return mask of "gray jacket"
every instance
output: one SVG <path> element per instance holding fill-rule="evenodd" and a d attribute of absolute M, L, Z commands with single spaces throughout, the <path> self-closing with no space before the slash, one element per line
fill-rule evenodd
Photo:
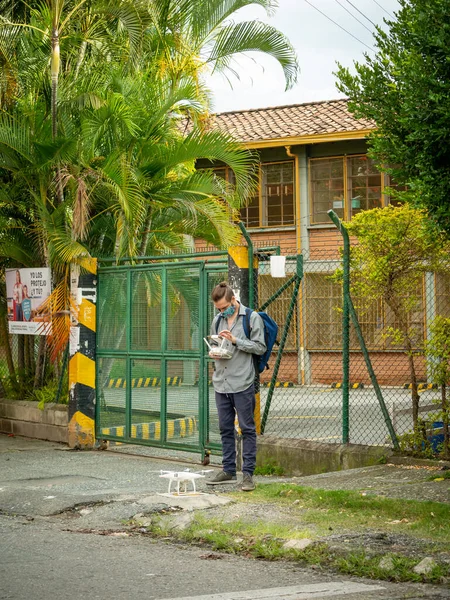
<path fill-rule="evenodd" d="M 246 307 L 240 303 L 238 315 L 231 328 L 231 332 L 236 339 L 236 346 L 227 340 L 222 343 L 232 354 L 232 359 L 215 359 L 215 369 L 212 380 L 215 391 L 222 393 L 236 393 L 248 389 L 253 383 L 255 376 L 253 354 L 262 355 L 266 350 L 263 321 L 256 311 L 252 312 L 250 318 L 250 340 L 246 336 L 243 325 Z M 210 334 L 214 335 L 225 329 L 228 329 L 227 319 L 218 314 L 213 320 L 211 325 Z M 216 324 L 219 318 L 220 322 L 216 331 Z"/>

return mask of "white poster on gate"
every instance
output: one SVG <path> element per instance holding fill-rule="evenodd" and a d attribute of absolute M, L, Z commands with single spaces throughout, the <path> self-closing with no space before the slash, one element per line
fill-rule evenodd
<path fill-rule="evenodd" d="M 39 335 L 49 335 L 51 331 L 50 315 L 43 308 L 44 301 L 51 295 L 51 268 L 20 268 L 18 269 L 5 269 L 6 281 L 9 332 L 18 334 Z"/>

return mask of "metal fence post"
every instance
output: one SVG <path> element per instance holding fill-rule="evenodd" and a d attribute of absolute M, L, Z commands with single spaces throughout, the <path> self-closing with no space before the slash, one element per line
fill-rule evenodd
<path fill-rule="evenodd" d="M 349 443 L 349 381 L 350 359 L 350 313 L 349 309 L 350 287 L 350 245 L 348 233 L 337 215 L 333 210 L 329 210 L 327 214 L 339 230 L 343 238 L 343 302 L 342 331 L 343 340 L 342 342 L 343 362 L 343 373 L 342 396 L 343 400 L 342 407 L 342 441 L 345 445 Z"/>
<path fill-rule="evenodd" d="M 350 247 L 349 236 L 347 231 L 337 216 L 331 209 L 328 213 L 329 217 L 336 225 L 343 236 L 344 246 L 344 315 L 344 319 L 351 317 L 354 326 L 369 375 L 382 411 L 383 416 L 395 449 L 399 450 L 399 443 L 388 411 L 372 365 L 370 357 L 359 323 L 358 319 L 350 294 L 350 270 L 349 266 L 350 260 Z M 348 417 L 349 384 L 347 379 L 346 402 L 343 411 L 347 405 L 343 416 Z M 349 331 L 348 329 L 347 340 L 348 347 L 346 347 L 347 355 L 349 358 Z M 344 353 L 344 367 L 346 356 Z M 350 372 L 347 370 L 347 378 Z M 345 432 L 345 421 L 344 423 L 344 434 Z M 347 324 L 349 328 L 349 322 Z M 349 365 L 349 360 L 347 366 Z"/>

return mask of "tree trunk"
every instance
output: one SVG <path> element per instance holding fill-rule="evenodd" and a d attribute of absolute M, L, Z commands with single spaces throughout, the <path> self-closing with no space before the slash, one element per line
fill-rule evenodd
<path fill-rule="evenodd" d="M 34 375 L 35 371 L 35 336 L 33 335 L 29 337 L 29 355 L 30 371 L 31 375 Z"/>
<path fill-rule="evenodd" d="M 29 344 L 30 340 L 28 335 L 24 336 L 24 357 L 25 371 L 27 380 L 30 374 L 30 363 Z"/>
<path fill-rule="evenodd" d="M 411 341 L 409 337 L 405 333 L 405 347 L 408 358 L 409 370 L 410 374 L 411 390 L 412 406 L 413 426 L 415 430 L 418 424 L 419 416 L 419 410 L 420 396 L 418 392 L 418 386 L 417 377 L 415 369 L 414 358 L 413 354 Z"/>
<path fill-rule="evenodd" d="M 149 238 L 151 221 L 152 213 L 149 206 L 147 209 L 147 216 L 145 220 L 144 227 L 141 239 L 141 243 L 139 249 L 139 253 L 142 257 L 145 255 L 148 242 Z"/>
<path fill-rule="evenodd" d="M 51 102 L 52 124 L 52 136 L 54 140 L 57 135 L 57 104 L 58 82 L 60 63 L 59 33 L 57 28 L 53 28 L 52 33 L 52 37 L 51 44 L 52 42 L 51 65 L 51 81 L 52 85 L 51 92 Z"/>
<path fill-rule="evenodd" d="M 60 55 L 59 32 L 57 28 L 53 28 L 52 31 L 51 75 L 51 104 L 52 126 L 52 136 L 53 140 L 57 137 L 58 129 L 58 117 L 57 113 L 58 91 L 58 84 L 60 64 Z M 63 193 L 63 189 L 59 165 L 57 168 L 57 176 L 56 180 L 57 196 L 60 205 L 64 199 Z"/>
<path fill-rule="evenodd" d="M 412 406 L 413 426 L 414 430 L 417 430 L 419 418 L 419 409 L 420 397 L 418 391 L 418 386 L 411 340 L 409 334 L 409 330 L 408 325 L 400 308 L 395 298 L 395 293 L 391 291 L 385 297 L 386 302 L 391 309 L 399 325 L 399 329 L 402 333 L 404 337 L 404 348 L 407 355 L 410 375 L 411 391 Z"/>

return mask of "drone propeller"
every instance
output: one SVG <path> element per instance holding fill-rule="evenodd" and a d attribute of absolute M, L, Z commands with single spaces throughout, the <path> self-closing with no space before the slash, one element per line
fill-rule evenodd
<path fill-rule="evenodd" d="M 168 470 L 153 471 L 153 472 L 157 472 L 161 474 L 161 475 L 166 474 L 172 474 L 181 473 L 179 474 L 185 473 L 198 474 L 202 474 L 209 473 L 214 471 L 214 469 L 201 470 L 197 471 L 193 471 L 190 469 L 186 469 L 182 471 Z"/>

